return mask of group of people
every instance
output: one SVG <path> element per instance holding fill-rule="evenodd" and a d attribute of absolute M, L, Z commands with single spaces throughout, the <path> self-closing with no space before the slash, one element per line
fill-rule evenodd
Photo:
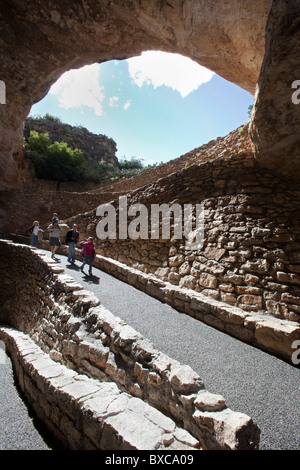
<path fill-rule="evenodd" d="M 57 248 L 61 246 L 60 235 L 61 228 L 59 224 L 59 220 L 58 215 L 54 212 L 52 220 L 47 229 L 49 233 L 49 240 L 51 251 L 51 258 L 54 259 Z M 86 263 L 89 267 L 89 275 L 92 275 L 92 264 L 96 255 L 95 250 L 95 246 L 93 242 L 93 238 L 90 237 L 80 242 L 82 249 L 80 253 L 83 257 L 83 262 L 80 267 L 81 273 Z M 76 224 L 73 224 L 73 227 L 67 232 L 65 241 L 69 248 L 69 253 L 68 260 L 71 264 L 75 264 L 75 249 L 79 239 L 79 232 Z M 38 248 L 38 235 L 40 231 L 43 232 L 39 225 L 39 221 L 34 221 L 32 226 L 29 228 L 30 236 L 30 245 L 34 247 Z"/>
<path fill-rule="evenodd" d="M 82 273 L 85 265 L 88 264 L 89 268 L 89 275 L 93 274 L 92 273 L 92 264 L 94 259 L 96 255 L 95 250 L 95 246 L 92 239 L 94 238 L 90 237 L 80 243 L 83 247 L 80 253 L 83 256 L 84 260 L 80 268 Z M 68 260 L 71 264 L 75 264 L 75 250 L 79 237 L 79 233 L 76 224 L 73 224 L 73 228 L 68 231 L 66 235 L 66 242 L 69 247 L 69 253 Z"/>

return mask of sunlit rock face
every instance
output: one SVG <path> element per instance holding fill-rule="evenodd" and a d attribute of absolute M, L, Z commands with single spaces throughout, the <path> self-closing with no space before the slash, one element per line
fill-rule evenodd
<path fill-rule="evenodd" d="M 205 0 L 178 0 L 162 1 L 130 0 L 126 1 L 90 0 L 79 2 L 54 0 L 46 3 L 39 0 L 23 1 L 17 0 L 1 6 L 0 19 L 0 41 L 1 79 L 6 84 L 6 104 L 0 104 L 0 175 L 2 188 L 17 188 L 29 186 L 31 181 L 30 169 L 23 159 L 23 121 L 34 103 L 42 99 L 56 80 L 67 70 L 96 62 L 132 57 L 146 50 L 160 50 L 177 53 L 187 56 L 232 82 L 254 94 L 265 50 L 265 28 L 272 0 L 221 0 L 212 2 Z"/>
<path fill-rule="evenodd" d="M 260 164 L 300 184 L 300 136 L 299 132 L 300 126 L 300 2 L 296 0 L 278 0 L 273 3 L 266 30 L 266 52 L 258 82 L 256 103 L 252 123 L 252 138 L 256 147 L 256 158 Z"/>

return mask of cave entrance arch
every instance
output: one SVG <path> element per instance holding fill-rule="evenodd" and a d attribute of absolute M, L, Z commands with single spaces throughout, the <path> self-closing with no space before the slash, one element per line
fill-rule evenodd
<path fill-rule="evenodd" d="M 67 70 L 98 62 L 133 57 L 145 50 L 159 50 L 178 53 L 192 59 L 226 79 L 254 94 L 265 52 L 265 30 L 273 0 L 234 0 L 230 3 L 219 0 L 212 2 L 204 0 L 155 0 L 151 2 L 144 0 L 117 0 L 62 2 L 54 0 L 49 4 L 41 4 L 38 0 L 7 2 L 3 1 L 0 13 L 1 62 L 2 66 L 0 78 L 6 85 L 6 104 L 0 106 L 0 118 L 2 126 L 0 132 L 0 175 L 3 188 L 18 188 L 26 186 L 30 180 L 23 156 L 23 123 L 32 105 L 44 97 L 53 83 Z M 281 0 L 280 4 L 288 2 Z"/>
<path fill-rule="evenodd" d="M 191 60 L 177 54 L 148 51 L 139 56 L 120 61 L 109 61 L 105 63 L 88 65 L 80 69 L 72 69 L 61 76 L 43 100 L 31 108 L 30 117 L 35 118 L 49 114 L 72 126 L 85 128 L 95 134 L 103 134 L 114 140 L 117 145 L 116 154 L 119 158 L 136 159 L 143 157 L 146 165 L 165 163 L 229 132 L 246 122 L 248 105 L 252 102 L 251 94 L 216 75 Z M 35 130 L 46 133 L 47 127 L 40 127 L 37 123 Z M 63 135 L 61 130 L 58 135 L 51 138 L 62 140 Z M 28 135 L 28 124 L 26 124 L 26 135 Z M 73 145 L 72 138 L 68 144 Z"/>

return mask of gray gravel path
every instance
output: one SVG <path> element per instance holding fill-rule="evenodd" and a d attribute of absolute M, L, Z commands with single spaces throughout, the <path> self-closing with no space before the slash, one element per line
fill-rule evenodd
<path fill-rule="evenodd" d="M 33 420 L 25 404 L 20 397 L 14 383 L 11 361 L 5 353 L 5 349 L 1 346 L 0 355 L 0 450 L 48 450 L 48 446 L 37 429 Z"/>
<path fill-rule="evenodd" d="M 184 364 L 190 365 L 203 379 L 207 390 L 224 395 L 228 407 L 251 416 L 261 429 L 261 439 L 260 450 L 300 450 L 300 369 L 290 365 L 285 362 L 210 327 L 188 316 L 126 284 L 94 268 L 92 277 L 82 274 L 79 269 L 80 262 L 70 265 L 64 256 L 58 255 L 59 262 L 66 268 L 66 272 L 98 296 L 102 304 L 115 315 L 120 317 L 153 343 L 156 348 Z"/>
<path fill-rule="evenodd" d="M 260 450 L 300 450 L 300 370 L 268 354 L 241 342 L 183 314 L 134 288 L 94 268 L 92 277 L 80 273 L 78 260 L 75 265 L 70 265 L 65 256 L 58 255 L 57 260 L 65 268 L 67 273 L 99 297 L 101 303 L 113 313 L 123 319 L 154 344 L 156 348 L 184 364 L 190 365 L 203 379 L 207 390 L 224 395 L 228 407 L 251 416 L 261 429 Z M 13 385 L 11 369 L 8 365 L 6 371 L 0 363 L 0 449 L 16 448 L 27 449 L 45 449 L 47 446 L 36 430 Z M 20 438 L 22 427 L 24 431 Z"/>

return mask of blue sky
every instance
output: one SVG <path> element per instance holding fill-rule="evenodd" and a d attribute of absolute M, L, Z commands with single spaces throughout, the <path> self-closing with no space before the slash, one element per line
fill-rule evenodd
<path fill-rule="evenodd" d="M 47 96 L 41 101 L 33 106 L 30 113 L 31 116 L 42 116 L 49 113 L 72 125 L 82 125 L 95 134 L 103 134 L 114 139 L 117 145 L 117 158 L 142 158 L 145 164 L 165 162 L 178 157 L 220 136 L 224 136 L 248 121 L 248 106 L 254 103 L 251 94 L 202 67 L 191 60 L 175 54 L 167 54 L 160 52 L 145 52 L 141 56 L 121 61 L 112 61 L 101 64 L 95 64 L 67 72 L 52 86 Z"/>

